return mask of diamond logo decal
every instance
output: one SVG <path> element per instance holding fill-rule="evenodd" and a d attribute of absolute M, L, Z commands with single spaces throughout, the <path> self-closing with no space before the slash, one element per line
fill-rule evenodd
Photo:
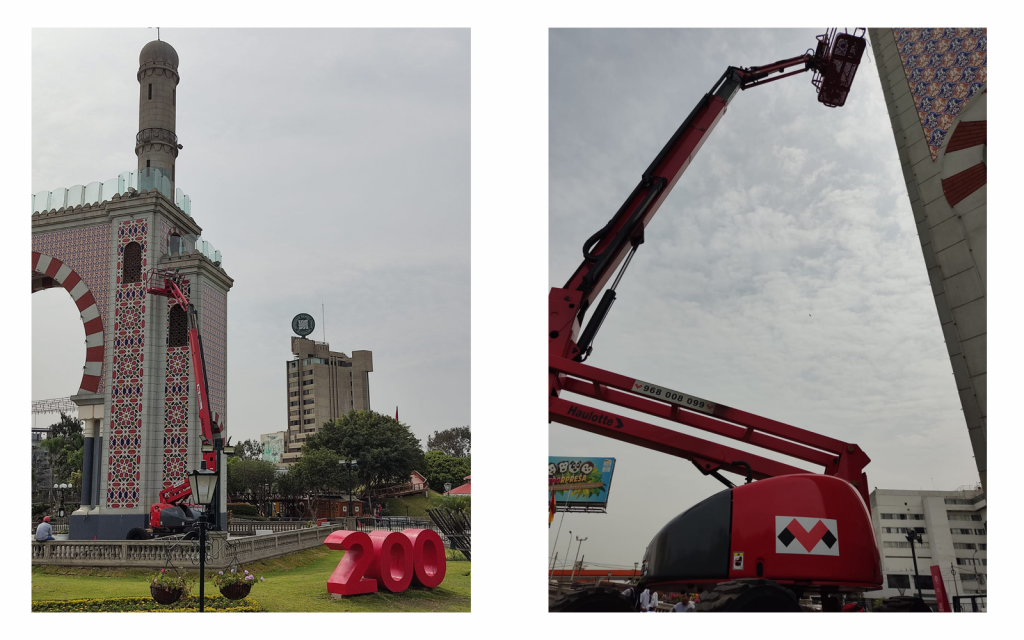
<path fill-rule="evenodd" d="M 776 548 L 777 553 L 801 555 L 820 555 L 839 556 L 838 529 L 837 520 L 813 517 L 775 516 Z"/>

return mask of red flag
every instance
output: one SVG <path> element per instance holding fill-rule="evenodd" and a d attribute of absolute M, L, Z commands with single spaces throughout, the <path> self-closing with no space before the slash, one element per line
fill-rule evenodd
<path fill-rule="evenodd" d="M 550 495 L 549 512 L 549 527 L 553 520 L 556 510 L 555 492 L 551 491 Z"/>
<path fill-rule="evenodd" d="M 932 565 L 930 569 L 932 577 L 936 600 L 939 612 L 951 612 L 951 609 L 945 588 L 944 582 L 941 573 L 940 565 Z"/>
<path fill-rule="evenodd" d="M 396 404 L 396 409 L 395 420 L 398 421 L 399 419 L 398 412 L 398 408 Z"/>

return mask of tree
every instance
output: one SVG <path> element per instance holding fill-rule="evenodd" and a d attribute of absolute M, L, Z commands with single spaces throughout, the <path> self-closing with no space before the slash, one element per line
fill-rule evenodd
<path fill-rule="evenodd" d="M 304 447 L 302 457 L 294 464 L 290 470 L 298 475 L 300 485 L 310 497 L 312 502 L 311 507 L 313 518 L 317 518 L 317 502 L 321 495 L 337 489 L 341 484 L 341 458 L 333 451 L 323 448 L 311 449 L 307 451 Z"/>
<path fill-rule="evenodd" d="M 248 497 L 256 501 L 260 506 L 269 498 L 269 488 L 276 480 L 276 468 L 274 464 L 263 460 L 247 459 L 240 459 L 232 457 L 227 460 L 228 494 L 234 497 Z"/>
<path fill-rule="evenodd" d="M 77 471 L 81 472 L 84 455 L 84 440 L 82 422 L 78 419 L 61 413 L 60 421 L 50 426 L 50 433 L 48 438 L 40 442 L 40 446 L 47 452 L 52 470 L 52 483 L 74 483 L 73 473 Z M 81 481 L 79 477 L 79 490 Z"/>
<path fill-rule="evenodd" d="M 458 458 L 466 458 L 470 457 L 471 442 L 469 425 L 439 431 L 435 431 L 433 435 L 428 436 L 427 451 L 440 451 L 448 456 Z"/>
<path fill-rule="evenodd" d="M 370 411 L 352 411 L 337 420 L 325 423 L 319 432 L 308 437 L 303 447 L 303 460 L 309 452 L 319 449 L 326 449 L 338 455 L 340 460 L 355 459 L 358 465 L 354 475 L 371 500 L 375 490 L 394 484 L 407 483 L 413 470 L 424 468 L 424 457 L 420 442 L 407 426 L 388 416 Z"/>
<path fill-rule="evenodd" d="M 465 483 L 464 478 L 471 473 L 471 458 L 465 458 L 449 456 L 438 450 L 426 452 L 425 459 L 425 472 L 430 488 L 438 492 L 443 492 L 445 483 L 450 483 L 453 488 Z"/>
<path fill-rule="evenodd" d="M 461 513 L 468 517 L 471 515 L 471 496 L 461 495 L 449 496 L 441 495 L 432 497 L 430 503 L 432 508 L 443 509 L 457 513 Z"/>
<path fill-rule="evenodd" d="M 256 440 L 249 439 L 239 443 L 235 448 L 235 458 L 242 460 L 262 460 L 263 446 L 260 442 Z"/>

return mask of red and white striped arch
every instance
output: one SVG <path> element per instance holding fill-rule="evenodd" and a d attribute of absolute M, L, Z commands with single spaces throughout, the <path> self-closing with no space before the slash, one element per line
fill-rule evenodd
<path fill-rule="evenodd" d="M 68 265 L 51 256 L 37 252 L 32 252 L 32 292 L 61 286 L 68 291 L 80 311 L 86 333 L 86 357 L 82 380 L 78 393 L 98 393 L 102 376 L 102 368 L 104 357 L 104 337 L 103 326 L 96 300 L 78 273 Z"/>
<path fill-rule="evenodd" d="M 937 159 L 941 164 L 941 181 L 944 197 L 957 213 L 963 215 L 983 202 L 985 197 L 983 190 L 987 183 L 987 173 L 985 151 L 987 140 L 987 89 L 983 89 L 968 104 L 964 111 L 948 132 Z"/>

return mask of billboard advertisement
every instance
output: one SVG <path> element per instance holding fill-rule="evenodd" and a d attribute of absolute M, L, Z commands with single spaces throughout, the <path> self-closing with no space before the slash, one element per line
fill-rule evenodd
<path fill-rule="evenodd" d="M 615 464 L 615 458 L 549 456 L 549 491 L 554 503 L 555 511 L 605 513 Z"/>

